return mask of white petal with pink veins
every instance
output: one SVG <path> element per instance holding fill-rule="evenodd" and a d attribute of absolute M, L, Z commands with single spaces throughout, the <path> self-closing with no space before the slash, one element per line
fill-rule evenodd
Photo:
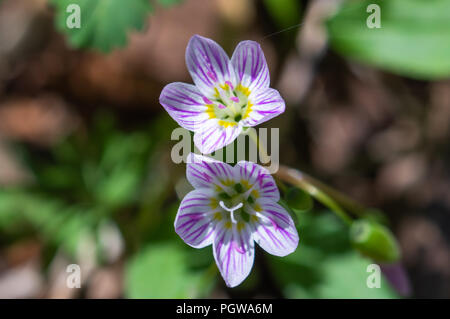
<path fill-rule="evenodd" d="M 258 214 L 258 221 L 254 221 L 252 217 L 251 226 L 252 224 L 253 237 L 256 243 L 269 253 L 276 256 L 285 256 L 295 251 L 298 245 L 299 237 L 294 223 L 288 212 L 280 205 L 274 202 L 265 200 L 258 201 L 262 209 Z"/>
<path fill-rule="evenodd" d="M 208 188 L 213 189 L 215 185 L 222 185 L 222 181 L 233 180 L 233 168 L 229 165 L 220 161 L 215 160 L 211 158 L 203 156 L 190 153 L 187 158 L 187 170 L 186 174 L 188 180 L 194 188 Z"/>
<path fill-rule="evenodd" d="M 225 227 L 224 223 L 217 225 L 217 232 L 214 239 L 213 250 L 215 260 L 220 272 L 228 287 L 234 287 L 240 284 L 249 274 L 253 265 L 254 259 L 254 245 L 250 229 L 248 225 L 245 225 L 241 230 L 237 230 L 237 226 L 233 225 L 231 229 Z"/>
<path fill-rule="evenodd" d="M 199 89 L 206 97 L 210 98 L 214 96 L 215 92 L 214 88 L 226 81 L 234 81 L 234 71 L 232 67 L 228 56 L 222 48 L 215 41 L 195 34 L 189 41 L 186 51 L 186 63 L 189 71 L 194 82 Z"/>
<path fill-rule="evenodd" d="M 214 194 L 211 190 L 205 189 L 200 189 L 189 192 L 184 198 L 181 203 L 174 223 L 176 232 L 186 243 L 195 248 L 202 248 L 210 245 L 213 241 L 215 227 L 216 223 L 214 217 L 214 211 L 211 206 L 211 197 L 212 199 Z"/>

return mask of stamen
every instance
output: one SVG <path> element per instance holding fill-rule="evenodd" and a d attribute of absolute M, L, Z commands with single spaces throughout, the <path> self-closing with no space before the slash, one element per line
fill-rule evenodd
<path fill-rule="evenodd" d="M 250 110 L 251 110 L 249 102 L 247 102 L 246 97 L 237 96 L 234 90 L 234 86 L 231 81 L 226 81 L 222 84 L 220 84 L 214 88 L 215 92 L 214 98 L 211 101 L 208 97 L 203 97 L 203 101 L 205 102 L 207 107 L 213 107 L 209 112 L 211 118 L 217 118 L 222 121 L 233 122 L 233 125 L 240 122 L 244 118 L 246 118 Z M 207 72 L 207 77 L 217 79 L 217 75 L 211 70 Z"/>
<path fill-rule="evenodd" d="M 229 81 L 225 81 L 225 83 L 232 89 L 230 90 L 234 90 L 234 88 L 231 82 Z"/>
<path fill-rule="evenodd" d="M 208 97 L 203 96 L 203 101 L 207 104 L 212 104 L 213 102 L 207 98 Z"/>

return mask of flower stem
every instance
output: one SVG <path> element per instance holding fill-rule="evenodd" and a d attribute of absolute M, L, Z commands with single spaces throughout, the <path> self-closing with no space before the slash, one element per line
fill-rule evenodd
<path fill-rule="evenodd" d="M 288 183 L 301 189 L 336 213 L 343 221 L 350 225 L 354 219 L 345 211 L 347 211 L 356 216 L 360 217 L 364 215 L 365 207 L 337 190 L 310 176 L 298 170 L 281 165 L 278 171 L 275 175 L 280 183 L 279 184 L 286 188 L 283 182 Z M 255 131 L 250 129 L 248 134 L 256 145 L 262 162 L 268 165 L 271 160 L 267 153 L 267 151 L 261 143 Z"/>
<path fill-rule="evenodd" d="M 294 169 L 283 166 L 281 166 L 275 175 L 279 179 L 301 189 L 330 209 L 347 224 L 350 225 L 352 224 L 353 220 L 345 211 L 333 197 L 328 194 L 319 187 L 315 185 L 303 174 L 299 171 Z"/>
<path fill-rule="evenodd" d="M 260 140 L 256 133 L 256 130 L 254 129 L 249 129 L 247 134 L 249 135 L 249 136 L 253 141 L 256 145 L 258 150 L 261 161 L 265 165 L 269 165 L 270 161 L 271 163 L 271 158 L 268 156 L 267 151 L 264 146 L 260 143 Z"/>
<path fill-rule="evenodd" d="M 356 217 L 363 217 L 365 214 L 366 208 L 361 204 L 357 202 L 348 196 L 339 191 L 308 175 L 304 173 L 302 173 L 306 181 L 320 189 L 336 200 L 341 206 L 352 214 Z"/>

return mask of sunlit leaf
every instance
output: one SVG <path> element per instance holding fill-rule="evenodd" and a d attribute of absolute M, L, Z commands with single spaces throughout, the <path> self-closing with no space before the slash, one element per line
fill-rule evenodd
<path fill-rule="evenodd" d="M 75 48 L 94 48 L 104 52 L 108 52 L 114 48 L 123 46 L 126 44 L 129 33 L 134 30 L 141 30 L 145 24 L 147 16 L 151 11 L 151 6 L 150 1 L 146 0 L 127 0 L 129 1 L 117 0 L 50 0 L 56 9 L 56 23 L 59 30 L 66 34 L 68 42 Z M 72 12 L 67 12 L 67 7 L 72 4 L 79 5 L 81 12 L 81 28 L 68 28 L 67 21 Z"/>
<path fill-rule="evenodd" d="M 373 263 L 371 260 L 361 257 L 357 252 L 352 251 L 345 254 L 333 256 L 325 260 L 320 266 L 320 270 L 321 278 L 320 282 L 316 288 L 317 297 L 324 298 L 397 298 L 397 295 L 389 284 L 380 273 L 380 284 L 379 288 L 367 285 L 368 276 L 373 274 L 368 266 Z"/>
<path fill-rule="evenodd" d="M 150 244 L 133 258 L 131 259 L 126 268 L 125 277 L 125 293 L 128 298 L 194 298 L 203 296 L 210 290 L 206 289 L 213 280 L 207 273 L 189 269 L 189 260 L 187 252 L 180 246 L 171 242 L 159 243 Z"/>
<path fill-rule="evenodd" d="M 167 7 L 170 6 L 178 4 L 182 2 L 182 0 L 157 0 L 160 4 Z"/>
<path fill-rule="evenodd" d="M 420 79 L 428 79 L 450 77 L 450 2 L 446 0 L 366 0 L 364 1 L 348 1 L 343 5 L 335 16 L 327 22 L 330 40 L 333 48 L 345 56 L 373 65 L 392 72 Z M 366 11 L 369 4 L 379 4 L 381 28 L 369 28 L 365 22 L 371 13 Z"/>

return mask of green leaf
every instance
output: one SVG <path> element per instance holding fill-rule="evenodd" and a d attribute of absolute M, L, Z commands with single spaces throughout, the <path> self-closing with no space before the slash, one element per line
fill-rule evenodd
<path fill-rule="evenodd" d="M 163 6 L 167 7 L 172 6 L 178 4 L 182 2 L 182 0 L 158 0 L 158 4 L 159 3 Z"/>
<path fill-rule="evenodd" d="M 300 222 L 298 226 L 301 239 L 301 244 L 310 246 L 327 255 L 338 254 L 350 249 L 350 243 L 348 233 L 348 229 L 335 214 L 330 211 L 319 212 L 317 211 L 310 211 L 301 214 L 299 220 Z"/>
<path fill-rule="evenodd" d="M 4 190 L 0 190 L 0 230 L 10 230 L 12 225 L 16 224 L 21 218 L 17 212 L 18 202 L 21 198 L 14 192 L 8 192 Z"/>
<path fill-rule="evenodd" d="M 366 283 L 369 275 L 373 273 L 368 271 L 367 266 L 373 262 L 353 250 L 348 239 L 348 228 L 344 225 L 330 212 L 306 212 L 301 214 L 298 229 L 300 237 L 299 247 L 293 253 L 283 258 L 271 256 L 267 256 L 270 269 L 275 281 L 279 284 L 285 297 L 290 298 L 393 298 L 397 297 L 388 282 L 381 276 L 381 288 L 369 288 Z"/>
<path fill-rule="evenodd" d="M 117 47 L 121 47 L 126 44 L 128 35 L 131 30 L 141 30 L 145 23 L 147 16 L 152 10 L 149 0 L 130 0 L 126 1 L 120 0 L 50 0 L 56 9 L 56 24 L 58 29 L 66 34 L 69 44 L 76 48 L 92 48 L 97 49 L 103 52 L 108 52 Z M 69 28 L 67 25 L 67 19 L 71 17 L 72 12 L 66 12 L 67 8 L 71 4 L 79 5 L 81 12 L 81 28 Z"/>
<path fill-rule="evenodd" d="M 364 1 L 349 1 L 342 6 L 336 15 L 329 20 L 327 24 L 332 47 L 343 55 L 398 74 L 420 79 L 433 79 L 450 77 L 450 2 L 446 0 L 366 0 Z M 381 28 L 368 28 L 366 21 L 372 12 L 366 12 L 368 5 L 373 3 L 380 6 L 380 14 Z"/>
<path fill-rule="evenodd" d="M 368 271 L 368 266 L 374 262 L 363 257 L 356 252 L 350 250 L 343 253 L 326 255 L 321 253 L 313 247 L 300 244 L 296 251 L 287 257 L 282 258 L 270 257 L 272 272 L 276 277 L 277 281 L 281 284 L 284 295 L 288 298 L 394 298 L 398 297 L 390 285 L 380 272 L 380 288 L 369 288 L 367 284 L 367 278 L 373 273 Z"/>
<path fill-rule="evenodd" d="M 16 225 L 18 226 L 31 225 L 45 241 L 63 249 L 67 253 L 72 256 L 76 256 L 82 240 L 88 236 L 92 236 L 95 223 L 96 215 L 96 211 L 81 207 L 64 205 L 61 201 L 41 196 L 19 191 L 7 190 L 0 191 L 0 230 Z"/>
<path fill-rule="evenodd" d="M 94 168 L 99 172 L 99 178 L 94 182 L 92 191 L 99 202 L 110 207 L 117 207 L 128 204 L 137 198 L 139 184 L 142 182 L 142 176 L 145 166 L 146 160 L 150 145 L 150 139 L 145 135 L 138 132 L 126 134 L 115 132 L 106 140 L 99 167 Z"/>
<path fill-rule="evenodd" d="M 374 262 L 360 256 L 355 252 L 350 252 L 340 255 L 332 256 L 322 263 L 320 267 L 321 281 L 315 289 L 319 298 L 370 298 L 379 299 L 394 298 L 398 297 L 388 282 L 381 276 L 380 288 L 369 288 L 367 284 L 367 279 L 372 273 L 368 271 L 368 266 Z"/>
<path fill-rule="evenodd" d="M 137 187 L 140 181 L 139 168 L 131 166 L 126 166 L 124 167 L 119 167 L 114 170 L 107 176 L 101 179 L 98 183 L 95 192 L 95 196 L 99 203 L 104 204 L 109 207 L 117 207 L 129 203 L 135 196 L 137 191 Z"/>
<path fill-rule="evenodd" d="M 125 293 L 128 298 L 197 298 L 202 296 L 209 290 L 208 287 L 212 280 L 206 283 L 204 273 L 189 268 L 189 255 L 182 247 L 174 243 L 168 242 L 163 243 L 153 243 L 143 250 L 128 263 L 125 270 Z"/>

